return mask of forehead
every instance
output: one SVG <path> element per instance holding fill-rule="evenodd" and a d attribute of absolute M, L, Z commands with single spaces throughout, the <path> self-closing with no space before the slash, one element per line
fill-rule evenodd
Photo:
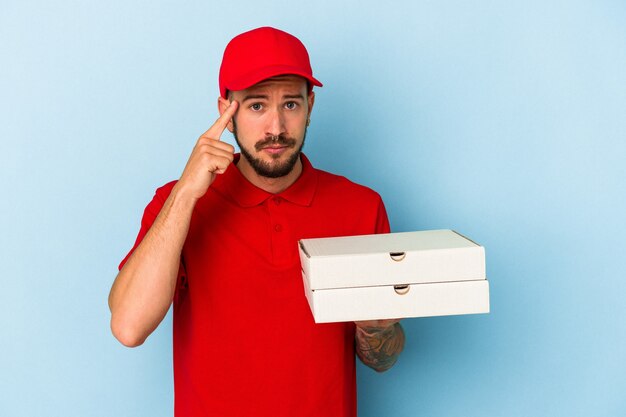
<path fill-rule="evenodd" d="M 296 92 L 301 92 L 307 89 L 307 83 L 305 78 L 294 75 L 282 75 L 274 77 L 262 81 L 246 89 L 240 91 L 247 93 L 275 90 L 286 90 Z"/>

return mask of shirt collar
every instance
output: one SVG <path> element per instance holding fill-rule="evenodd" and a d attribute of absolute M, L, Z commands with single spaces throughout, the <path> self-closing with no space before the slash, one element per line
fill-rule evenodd
<path fill-rule="evenodd" d="M 233 200 L 242 207 L 251 207 L 259 205 L 269 198 L 274 197 L 280 197 L 295 204 L 303 206 L 309 206 L 312 202 L 317 188 L 318 176 L 317 170 L 313 167 L 307 157 L 303 154 L 300 155 L 302 166 L 302 170 L 301 174 L 295 182 L 285 190 L 277 194 L 272 194 L 257 187 L 250 182 L 244 177 L 236 166 L 241 154 L 235 154 L 235 158 L 224 174 L 218 175 L 211 187 L 221 194 L 228 197 Z"/>

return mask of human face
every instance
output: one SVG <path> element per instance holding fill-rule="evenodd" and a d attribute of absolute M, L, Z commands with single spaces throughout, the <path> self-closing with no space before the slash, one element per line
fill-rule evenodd
<path fill-rule="evenodd" d="M 258 176 L 269 178 L 280 178 L 289 175 L 299 163 L 299 158 L 306 134 L 306 123 L 313 105 L 313 94 L 307 94 L 308 88 L 305 79 L 295 76 L 280 76 L 263 81 L 245 90 L 232 92 L 231 99 L 239 102 L 239 108 L 233 120 L 232 131 L 241 150 L 243 163 L 253 169 Z"/>

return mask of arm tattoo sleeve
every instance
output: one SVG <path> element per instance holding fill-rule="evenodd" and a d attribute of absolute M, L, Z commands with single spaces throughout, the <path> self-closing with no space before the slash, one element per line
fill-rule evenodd
<path fill-rule="evenodd" d="M 393 366 L 402 350 L 404 346 L 405 338 L 404 332 L 400 323 L 396 323 L 386 328 L 367 327 L 363 328 L 358 326 L 356 328 L 356 352 L 358 356 L 364 364 L 378 372 L 382 372 L 387 370 Z"/>

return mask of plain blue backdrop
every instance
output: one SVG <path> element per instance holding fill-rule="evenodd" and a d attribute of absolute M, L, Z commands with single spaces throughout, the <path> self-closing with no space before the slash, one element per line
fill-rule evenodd
<path fill-rule="evenodd" d="M 317 167 L 338 173 L 378 190 L 385 200 L 394 232 L 453 227 L 486 246 L 492 308 L 490 315 L 406 319 L 407 347 L 395 368 L 382 375 L 358 366 L 359 416 L 612 416 L 626 416 L 626 244 L 626 2 L 620 0 L 526 1 L 362 1 L 274 2 L 2 0 L 0 4 L 0 254 L 3 268 L 0 313 L 0 417 L 172 416 L 171 317 L 138 349 L 125 349 L 110 335 L 107 296 L 119 262 L 134 241 L 142 212 L 157 186 L 178 177 L 197 138 L 216 119 L 217 75 L 224 46 L 236 33 L 268 24 L 296 34 L 308 46 L 316 77 L 321 80 L 305 151 Z"/>

